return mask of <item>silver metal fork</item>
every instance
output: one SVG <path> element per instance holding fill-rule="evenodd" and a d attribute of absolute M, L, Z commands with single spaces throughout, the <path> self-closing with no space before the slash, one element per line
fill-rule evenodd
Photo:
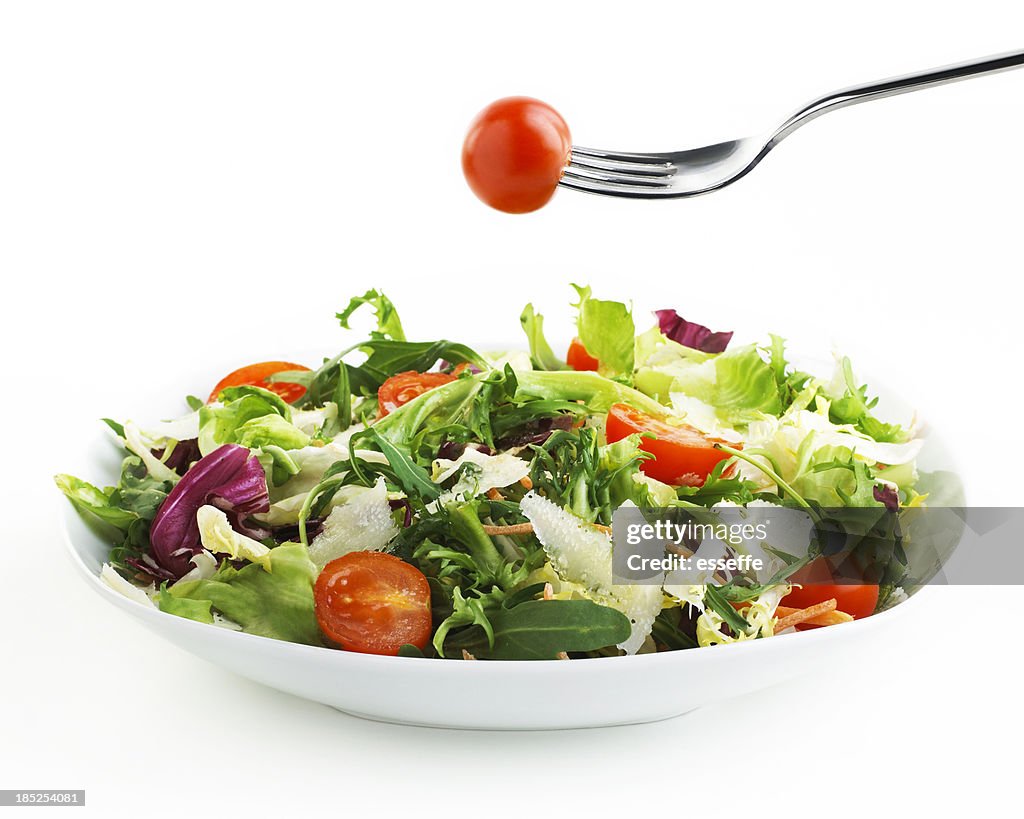
<path fill-rule="evenodd" d="M 608 196 L 648 199 L 689 197 L 718 190 L 745 176 L 783 139 L 808 122 L 828 112 L 866 101 L 887 97 L 1024 66 L 1024 50 L 1019 50 L 851 87 L 825 95 L 805 105 L 769 134 L 729 141 L 683 151 L 656 153 L 613 152 L 573 146 L 569 164 L 560 183 L 562 187 Z"/>

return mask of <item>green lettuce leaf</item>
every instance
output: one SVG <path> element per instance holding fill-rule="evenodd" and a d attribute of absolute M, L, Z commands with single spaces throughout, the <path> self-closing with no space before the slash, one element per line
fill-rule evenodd
<path fill-rule="evenodd" d="M 206 504 L 197 510 L 196 519 L 203 547 L 214 554 L 222 554 L 236 560 L 243 560 L 258 564 L 268 571 L 273 570 L 270 558 L 270 549 L 264 544 L 234 530 L 231 526 L 226 514 L 219 508 Z"/>
<path fill-rule="evenodd" d="M 311 437 L 277 414 L 269 414 L 248 420 L 237 428 L 234 433 L 234 442 L 253 449 L 273 446 L 285 450 L 300 449 L 310 444 Z"/>
<path fill-rule="evenodd" d="M 790 483 L 794 490 L 807 500 L 815 501 L 825 507 L 868 507 L 883 506 L 874 497 L 873 490 L 876 482 L 868 464 L 854 458 L 851 450 L 845 447 L 830 445 L 814 448 L 814 436 L 808 436 L 797 455 L 797 474 Z"/>
<path fill-rule="evenodd" d="M 121 476 L 116 486 L 100 489 L 71 475 L 56 475 L 55 480 L 58 487 L 88 520 L 98 522 L 101 535 L 113 546 L 109 562 L 129 573 L 136 571 L 127 566 L 125 559 L 142 557 L 149 548 L 149 530 L 151 522 L 172 487 L 171 483 L 151 477 L 137 456 L 132 455 L 123 460 Z"/>
<path fill-rule="evenodd" d="M 584 287 L 573 284 L 581 300 L 575 305 L 579 311 L 577 322 L 578 335 L 588 353 L 599 361 L 599 373 L 608 376 L 631 376 L 634 365 L 634 345 L 635 327 L 630 308 L 619 302 L 592 299 L 590 286 Z"/>
<path fill-rule="evenodd" d="M 775 369 L 763 359 L 756 345 L 747 345 L 716 355 L 696 354 L 690 351 L 669 359 L 661 358 L 655 365 L 645 367 L 638 371 L 635 380 L 637 387 L 647 393 L 665 399 L 667 393 L 679 393 L 696 398 L 714 408 L 721 419 L 733 423 L 755 420 L 765 414 L 778 416 L 783 410 Z"/>
<path fill-rule="evenodd" d="M 227 388 L 218 395 L 223 406 L 205 406 L 199 410 L 199 449 L 205 456 L 224 443 L 239 443 L 240 430 L 247 422 L 273 415 L 289 424 L 291 420 L 291 407 L 273 392 L 253 386 Z M 267 441 L 278 446 L 277 441 Z M 255 427 L 251 434 L 255 437 Z"/>
<path fill-rule="evenodd" d="M 520 317 L 520 321 L 528 340 L 531 359 L 535 369 L 552 371 L 568 369 L 568 365 L 554 354 L 544 335 L 543 326 L 543 316 L 535 312 L 532 304 L 527 304 Z"/>
<path fill-rule="evenodd" d="M 669 411 L 654 399 L 637 390 L 593 372 L 562 371 L 558 372 L 527 371 L 516 373 L 518 383 L 517 398 L 531 397 L 548 400 L 582 401 L 595 413 L 606 412 L 614 403 L 624 403 L 658 417 L 664 417 Z"/>
<path fill-rule="evenodd" d="M 93 516 L 108 525 L 126 533 L 129 526 L 140 517 L 134 512 L 111 504 L 111 498 L 114 488 L 104 491 L 83 480 L 67 474 L 57 474 L 54 479 L 58 487 L 79 511 Z"/>
<path fill-rule="evenodd" d="M 210 579 L 178 582 L 167 590 L 168 600 L 161 594 L 159 602 L 161 610 L 206 622 L 205 613 L 211 608 L 242 627 L 246 633 L 310 645 L 323 645 L 314 609 L 313 588 L 318 572 L 303 545 L 290 543 L 269 550 L 270 571 L 254 563 L 237 570 L 225 562 Z M 180 605 L 184 601 L 193 601 L 199 605 L 188 606 Z"/>

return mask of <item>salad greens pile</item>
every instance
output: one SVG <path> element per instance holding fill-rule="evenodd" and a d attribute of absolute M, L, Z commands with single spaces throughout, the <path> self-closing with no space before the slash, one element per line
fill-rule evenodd
<path fill-rule="evenodd" d="M 374 289 L 352 300 L 336 318 L 345 329 L 355 313 L 373 312 L 376 327 L 367 337 L 311 370 L 281 370 L 262 383 L 225 387 L 208 403 L 190 396 L 188 415 L 154 424 L 106 421 L 126 452 L 115 486 L 99 488 L 69 475 L 56 476 L 60 490 L 113 544 L 101 578 L 129 598 L 182 617 L 262 636 L 312 645 L 331 645 L 319 623 L 313 587 L 326 565 L 354 552 L 385 552 L 416 568 L 429 582 L 431 633 L 422 647 L 403 645 L 398 654 L 463 659 L 556 659 L 685 649 L 773 636 L 791 575 L 804 564 L 794 559 L 768 584 L 731 582 L 702 586 L 617 585 L 613 580 L 610 523 L 621 505 L 690 509 L 771 504 L 807 509 L 876 507 L 894 514 L 924 504 L 915 463 L 922 444 L 913 429 L 884 422 L 847 358 L 837 360 L 834 376 L 822 379 L 792 366 L 782 337 L 747 345 L 662 309 L 653 325 L 638 332 L 630 305 L 595 298 L 589 287 L 576 287 L 577 346 L 595 369 L 573 369 L 545 339 L 543 316 L 528 304 L 520 316 L 529 351 L 489 354 L 449 340 L 409 341 L 392 301 Z M 667 476 L 665 456 L 649 452 L 661 423 L 683 429 L 717 460 L 712 468 L 687 467 L 688 447 L 678 449 L 679 469 Z M 629 434 L 611 436 L 608 415 L 624 406 L 641 424 Z M 898 565 L 882 583 L 878 608 L 900 595 Z"/>

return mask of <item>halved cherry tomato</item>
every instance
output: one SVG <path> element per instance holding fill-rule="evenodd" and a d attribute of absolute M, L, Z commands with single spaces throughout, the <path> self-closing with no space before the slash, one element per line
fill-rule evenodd
<path fill-rule="evenodd" d="M 423 649 L 429 640 L 432 628 L 430 588 L 426 577 L 415 567 L 392 555 L 378 552 L 354 552 L 328 563 L 318 577 L 314 590 L 315 613 L 321 629 L 328 638 L 346 650 L 371 654 L 396 655 L 402 645 L 411 644 Z"/>
<path fill-rule="evenodd" d="M 569 161 L 571 149 L 571 137 L 565 120 L 550 106 L 538 100 L 526 97 L 509 97 L 494 102 L 478 114 L 467 133 L 462 152 L 462 166 L 467 182 L 477 197 L 493 208 L 510 213 L 524 213 L 539 209 L 551 199 Z"/>
<path fill-rule="evenodd" d="M 674 426 L 622 403 L 611 405 L 606 422 L 606 438 L 610 444 L 636 433 L 651 433 L 657 437 L 642 439 L 640 448 L 656 457 L 644 461 L 639 468 L 648 475 L 663 482 L 675 485 L 700 485 L 719 462 L 728 458 L 727 454 L 715 448 L 715 440 L 707 437 L 694 428 L 684 425 Z"/>
<path fill-rule="evenodd" d="M 797 608 L 805 608 L 833 598 L 837 601 L 837 609 L 858 619 L 872 615 L 878 603 L 879 587 L 873 584 L 853 584 L 820 582 L 834 579 L 826 561 L 819 559 L 798 572 L 790 580 L 796 584 L 801 584 L 798 589 L 795 585 L 791 592 L 781 601 L 782 605 Z M 817 627 L 804 624 L 797 628 L 813 628 Z"/>
<path fill-rule="evenodd" d="M 287 382 L 269 382 L 265 379 L 279 372 L 292 371 L 309 371 L 308 367 L 298 364 L 280 361 L 268 361 L 253 364 L 237 369 L 221 379 L 210 394 L 207 403 L 215 401 L 222 390 L 229 387 L 244 386 L 257 386 L 275 393 L 291 404 L 306 392 L 306 386 Z"/>
<path fill-rule="evenodd" d="M 597 371 L 599 368 L 599 361 L 588 353 L 580 338 L 574 338 L 569 346 L 566 358 L 567 364 L 573 369 L 577 371 Z"/>
<path fill-rule="evenodd" d="M 414 371 L 407 371 L 391 377 L 383 383 L 378 392 L 378 403 L 380 417 L 384 416 L 429 390 L 456 380 L 458 376 L 454 373 L 421 373 Z"/>

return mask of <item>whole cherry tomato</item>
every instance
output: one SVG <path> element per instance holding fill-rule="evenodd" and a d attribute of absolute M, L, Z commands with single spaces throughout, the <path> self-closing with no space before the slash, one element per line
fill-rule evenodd
<path fill-rule="evenodd" d="M 537 210 L 550 200 L 569 161 L 571 150 L 571 137 L 565 120 L 550 106 L 538 100 L 526 97 L 508 97 L 494 102 L 477 115 L 467 134 L 462 151 L 462 166 L 467 182 L 477 197 L 493 208 L 510 213 L 523 213 Z"/>

